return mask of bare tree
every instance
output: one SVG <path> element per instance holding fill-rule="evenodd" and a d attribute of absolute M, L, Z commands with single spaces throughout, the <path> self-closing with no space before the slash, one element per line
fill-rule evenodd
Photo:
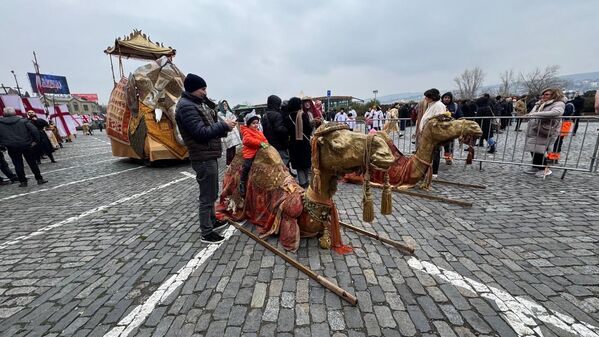
<path fill-rule="evenodd" d="M 460 99 L 472 99 L 476 97 L 478 92 L 482 86 L 485 75 L 479 67 L 476 67 L 471 70 L 467 69 L 461 74 L 454 79 L 455 82 L 458 86 L 458 91 Z"/>
<path fill-rule="evenodd" d="M 518 80 L 517 80 L 513 69 L 507 70 L 500 74 L 500 81 L 501 81 L 499 89 L 498 94 L 502 96 L 509 96 L 516 93 L 518 86 Z"/>
<path fill-rule="evenodd" d="M 560 88 L 566 85 L 567 82 L 557 77 L 558 71 L 560 67 L 559 65 L 551 65 L 553 66 L 548 66 L 543 70 L 537 67 L 536 69 L 529 73 L 525 75 L 520 72 L 520 83 L 524 90 L 528 92 L 529 95 L 537 96 L 541 94 L 542 90 L 547 88 L 554 87 L 558 87 Z"/>

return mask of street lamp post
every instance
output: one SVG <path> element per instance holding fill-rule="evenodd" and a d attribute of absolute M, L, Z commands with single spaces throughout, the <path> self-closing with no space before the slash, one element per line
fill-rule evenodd
<path fill-rule="evenodd" d="M 15 80 L 16 86 L 19 96 L 22 96 L 20 90 L 20 89 L 16 75 L 14 71 L 15 70 L 11 70 L 11 72 L 13 75 Z"/>

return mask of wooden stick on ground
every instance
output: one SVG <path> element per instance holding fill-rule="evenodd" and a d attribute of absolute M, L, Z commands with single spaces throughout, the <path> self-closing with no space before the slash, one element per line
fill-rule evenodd
<path fill-rule="evenodd" d="M 482 189 L 486 189 L 486 186 L 482 185 L 472 184 L 463 183 L 450 181 L 439 179 L 433 179 L 432 182 L 434 183 L 438 183 L 450 185 L 453 185 L 461 187 L 465 187 Z"/>
<path fill-rule="evenodd" d="M 472 203 L 464 201 L 452 199 L 444 197 L 432 195 L 406 190 L 401 189 L 397 187 L 392 187 L 393 191 L 404 194 L 412 196 L 420 197 L 432 200 L 439 201 L 447 203 L 459 205 L 465 207 L 471 207 Z"/>
<path fill-rule="evenodd" d="M 367 231 L 346 223 L 340 221 L 339 223 L 343 226 L 349 229 L 365 235 L 373 238 L 393 246 L 404 253 L 412 255 L 414 252 L 414 248 L 403 244 L 397 241 L 382 237 L 377 234 Z"/>
<path fill-rule="evenodd" d="M 447 203 L 459 205 L 465 207 L 471 207 L 472 203 L 464 201 L 452 199 L 444 197 L 438 196 L 422 193 L 401 189 L 396 186 L 392 186 L 392 190 L 396 192 L 412 196 L 420 197 L 432 200 L 439 201 Z M 376 183 L 370 183 L 370 186 L 381 189 L 383 185 Z"/>
<path fill-rule="evenodd" d="M 239 224 L 231 220 L 227 221 L 239 230 L 263 246 L 283 259 L 326 288 L 330 290 L 345 300 L 353 305 L 357 305 L 357 299 L 356 297 L 340 287 L 336 285 L 324 277 L 318 274 L 299 262 L 285 254 L 269 243 L 261 239 L 250 231 L 246 229 Z"/>

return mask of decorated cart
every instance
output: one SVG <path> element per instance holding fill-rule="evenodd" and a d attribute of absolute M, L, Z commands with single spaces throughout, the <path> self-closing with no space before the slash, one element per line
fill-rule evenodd
<path fill-rule="evenodd" d="M 114 156 L 142 159 L 145 163 L 150 164 L 156 160 L 175 159 L 183 159 L 189 156 L 178 130 L 175 118 L 175 107 L 183 88 L 184 75 L 172 62 L 177 50 L 153 42 L 139 30 L 135 30 L 130 35 L 115 40 L 114 46 L 109 47 L 104 51 L 110 58 L 114 84 L 106 114 L 106 131 L 110 139 Z M 150 62 L 138 68 L 128 76 L 124 75 L 123 59 L 148 60 Z M 117 59 L 120 78 L 118 82 L 115 75 L 113 57 Z"/>

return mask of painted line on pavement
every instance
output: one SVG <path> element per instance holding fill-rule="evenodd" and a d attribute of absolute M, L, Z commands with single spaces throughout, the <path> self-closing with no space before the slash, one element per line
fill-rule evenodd
<path fill-rule="evenodd" d="M 95 164 L 111 161 L 116 161 L 122 159 L 120 158 L 111 158 L 111 159 L 94 162 L 82 165 L 72 166 L 64 168 L 54 170 L 46 171 L 42 172 L 43 174 L 44 175 L 56 172 L 70 169 L 75 168 L 92 165 Z M 35 177 L 32 175 L 27 175 L 28 179 L 29 178 Z"/>
<path fill-rule="evenodd" d="M 92 138 L 96 140 L 107 144 L 112 145 L 111 142 L 102 140 L 93 136 L 89 136 Z"/>
<path fill-rule="evenodd" d="M 54 159 L 61 160 L 76 158 L 85 157 L 89 156 L 93 156 L 107 154 L 111 154 L 111 152 L 100 152 L 96 153 L 83 155 L 80 155 L 68 157 L 58 157 L 58 156 Z"/>
<path fill-rule="evenodd" d="M 21 241 L 37 236 L 50 230 L 76 221 L 82 218 L 114 206 L 140 197 L 147 194 L 167 187 L 185 180 L 190 179 L 187 175 L 186 177 L 177 179 L 156 187 L 150 189 L 118 200 L 106 205 L 100 206 L 82 213 L 76 216 L 73 216 L 57 223 L 44 227 L 32 233 L 18 237 L 10 241 L 0 244 L 0 250 L 2 250 Z"/>
<path fill-rule="evenodd" d="M 188 279 L 190 275 L 194 272 L 212 256 L 216 250 L 234 234 L 238 230 L 231 226 L 224 233 L 225 240 L 217 244 L 210 244 L 193 257 L 185 266 L 180 269 L 160 286 L 144 303 L 135 307 L 128 315 L 118 322 L 116 326 L 103 336 L 105 337 L 125 337 L 132 333 L 137 328 L 142 325 L 155 308 L 165 300 L 180 286 Z M 188 176 L 196 177 L 193 174 L 189 173 Z"/>
<path fill-rule="evenodd" d="M 411 268 L 421 271 L 461 289 L 468 293 L 475 294 L 481 297 L 496 303 L 501 315 L 504 319 L 512 328 L 518 336 L 543 336 L 541 328 L 537 322 L 541 321 L 547 324 L 552 325 L 569 333 L 576 336 L 589 337 L 599 337 L 599 328 L 587 323 L 579 321 L 574 318 L 551 309 L 549 310 L 541 305 L 530 300 L 519 296 L 515 297 L 504 290 L 492 287 L 462 276 L 458 273 L 435 266 L 434 264 L 411 257 L 407 262 Z"/>
<path fill-rule="evenodd" d="M 56 189 L 67 186 L 80 183 L 97 179 L 112 176 L 126 172 L 142 168 L 144 167 L 140 166 L 120 171 L 88 178 L 76 181 L 74 181 L 48 188 L 36 190 L 29 192 L 14 195 L 10 196 L 0 199 L 0 201 L 3 201 L 16 198 L 23 196 L 29 195 L 51 190 Z"/>

